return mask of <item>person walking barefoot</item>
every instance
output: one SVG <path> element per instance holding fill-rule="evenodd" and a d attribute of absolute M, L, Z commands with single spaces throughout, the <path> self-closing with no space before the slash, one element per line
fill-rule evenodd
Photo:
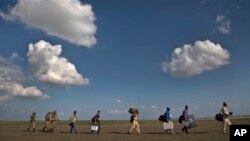
<path fill-rule="evenodd" d="M 227 125 L 230 126 L 231 124 L 230 119 L 229 121 L 229 116 L 232 115 L 232 112 L 229 112 L 227 107 L 227 103 L 225 102 L 223 102 L 223 107 L 221 109 L 221 113 L 223 117 L 223 120 L 222 133 L 226 133 Z"/>
<path fill-rule="evenodd" d="M 133 118 L 132 126 L 129 132 L 127 133 L 131 134 L 134 128 L 135 130 L 136 128 L 137 134 L 140 134 L 140 129 L 139 125 L 138 120 L 139 111 L 138 110 L 136 111 L 132 114 Z"/>

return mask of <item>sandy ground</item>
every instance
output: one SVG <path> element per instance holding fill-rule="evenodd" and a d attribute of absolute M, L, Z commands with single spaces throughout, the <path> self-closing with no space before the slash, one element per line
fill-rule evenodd
<path fill-rule="evenodd" d="M 44 122 L 38 122 L 37 127 L 36 125 L 37 131 L 35 132 L 27 132 L 28 122 L 12 122 L 0 121 L 0 141 L 164 141 L 214 141 L 229 141 L 229 133 L 225 134 L 221 134 L 221 129 L 222 123 L 214 120 L 197 120 L 198 127 L 190 129 L 188 134 L 182 133 L 181 129 L 181 125 L 176 121 L 174 121 L 175 130 L 175 134 L 164 134 L 162 123 L 158 121 L 140 121 L 141 134 L 139 135 L 135 134 L 129 135 L 128 131 L 132 125 L 127 121 L 102 121 L 101 134 L 90 134 L 90 122 L 79 122 L 77 126 L 79 134 L 69 134 L 69 127 L 66 122 L 58 122 L 55 133 L 42 132 Z M 249 117 L 244 119 L 233 119 L 230 121 L 234 124 L 246 124 L 250 125 L 250 121 Z"/>

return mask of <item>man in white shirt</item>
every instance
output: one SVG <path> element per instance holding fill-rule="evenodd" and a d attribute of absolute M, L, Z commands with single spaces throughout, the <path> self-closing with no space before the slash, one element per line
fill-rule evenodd
<path fill-rule="evenodd" d="M 77 116 L 76 118 L 77 111 L 74 111 L 72 116 L 71 114 L 71 116 L 69 122 L 70 127 L 71 125 L 70 132 L 71 134 L 72 132 L 73 128 L 74 130 L 77 135 L 77 132 L 76 125 L 75 125 L 78 120 Z"/>
<path fill-rule="evenodd" d="M 230 127 L 231 123 L 229 119 L 229 116 L 232 114 L 228 111 L 227 104 L 226 102 L 223 102 L 223 106 L 221 110 L 221 114 L 223 115 L 223 125 L 222 129 L 223 131 L 221 132 L 226 133 L 226 128 L 228 124 Z"/>

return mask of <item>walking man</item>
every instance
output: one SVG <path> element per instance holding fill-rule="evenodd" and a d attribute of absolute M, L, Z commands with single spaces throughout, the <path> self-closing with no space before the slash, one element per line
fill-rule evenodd
<path fill-rule="evenodd" d="M 223 106 L 221 110 L 221 113 L 223 117 L 223 123 L 222 132 L 225 133 L 226 133 L 227 125 L 230 126 L 231 124 L 230 119 L 229 121 L 229 116 L 233 114 L 232 113 L 228 111 L 227 104 L 226 102 L 223 102 Z"/>
<path fill-rule="evenodd" d="M 70 118 L 69 123 L 70 127 L 71 125 L 70 132 L 71 134 L 72 132 L 73 129 L 76 135 L 77 134 L 76 123 L 78 120 L 77 116 L 76 118 L 77 111 L 74 111 Z"/>

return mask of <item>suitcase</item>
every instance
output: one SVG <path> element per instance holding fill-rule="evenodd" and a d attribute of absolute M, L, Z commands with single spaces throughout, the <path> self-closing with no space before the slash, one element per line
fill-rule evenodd
<path fill-rule="evenodd" d="M 98 131 L 98 125 L 91 125 L 91 131 Z"/>
<path fill-rule="evenodd" d="M 165 122 L 163 122 L 163 126 L 164 130 L 165 130 L 173 129 L 174 128 L 173 123 L 174 122 L 169 121 L 169 123 Z"/>
<path fill-rule="evenodd" d="M 190 115 L 189 116 L 189 120 L 188 121 L 189 125 L 188 128 L 192 128 L 197 127 L 197 125 L 196 120 L 193 114 L 192 114 Z"/>

